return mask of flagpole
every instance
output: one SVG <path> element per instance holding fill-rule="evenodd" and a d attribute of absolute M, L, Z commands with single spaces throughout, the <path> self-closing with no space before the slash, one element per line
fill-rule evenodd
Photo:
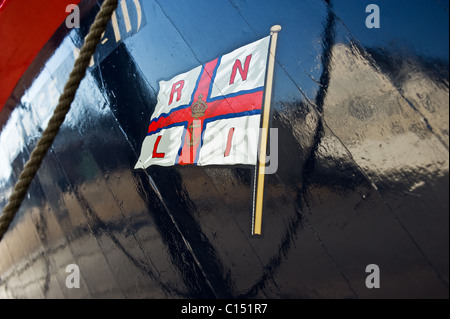
<path fill-rule="evenodd" d="M 256 202 L 253 214 L 254 217 L 252 235 L 261 235 L 262 221 L 263 198 L 264 194 L 265 170 L 266 161 L 267 145 L 269 126 L 270 115 L 271 99 L 273 84 L 273 78 L 275 59 L 278 32 L 281 31 L 281 26 L 277 25 L 271 26 L 271 40 L 269 56 L 264 103 L 264 108 L 261 132 L 259 164 L 258 170 L 254 173 L 257 174 L 256 191 Z"/>

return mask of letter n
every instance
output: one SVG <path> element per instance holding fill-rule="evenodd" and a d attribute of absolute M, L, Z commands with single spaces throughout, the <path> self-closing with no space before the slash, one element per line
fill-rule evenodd
<path fill-rule="evenodd" d="M 177 97 L 176 101 L 178 102 L 181 98 L 182 90 L 186 81 L 182 80 L 173 84 L 170 96 L 169 104 L 167 105 L 171 105 L 173 101 L 174 94 L 177 93 Z"/>
<path fill-rule="evenodd" d="M 249 68 L 250 63 L 252 56 L 251 54 L 247 56 L 244 64 L 244 68 L 242 68 L 242 64 L 240 60 L 238 58 L 235 62 L 233 66 L 229 84 L 234 84 L 237 71 L 239 69 L 240 74 L 243 82 L 244 81 L 247 79 Z"/>

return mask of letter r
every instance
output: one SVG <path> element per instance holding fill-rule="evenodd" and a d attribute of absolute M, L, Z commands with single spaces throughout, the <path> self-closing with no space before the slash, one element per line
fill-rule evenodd
<path fill-rule="evenodd" d="M 167 105 L 171 105 L 173 101 L 174 94 L 177 93 L 177 97 L 176 101 L 178 102 L 181 98 L 182 90 L 186 81 L 182 80 L 173 84 L 170 96 L 169 104 Z"/>

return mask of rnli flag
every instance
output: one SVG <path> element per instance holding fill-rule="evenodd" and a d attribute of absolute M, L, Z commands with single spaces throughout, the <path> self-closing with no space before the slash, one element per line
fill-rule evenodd
<path fill-rule="evenodd" d="M 168 166 L 193 164 L 202 166 L 207 165 L 224 165 L 245 164 L 256 165 L 257 159 L 259 131 L 270 36 L 239 48 L 212 61 L 166 81 L 160 81 L 157 105 L 151 117 L 147 135 L 143 142 L 140 156 L 135 167 L 144 169 L 152 165 Z"/>

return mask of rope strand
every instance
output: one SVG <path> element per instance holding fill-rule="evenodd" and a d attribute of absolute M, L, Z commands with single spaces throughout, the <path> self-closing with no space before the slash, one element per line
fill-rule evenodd
<path fill-rule="evenodd" d="M 9 227 L 9 226 L 20 207 L 23 200 L 45 156 L 52 144 L 61 127 L 74 99 L 81 82 L 84 77 L 91 58 L 94 53 L 103 33 L 106 29 L 107 24 L 118 5 L 118 0 L 106 0 L 102 5 L 89 31 L 84 44 L 81 49 L 79 56 L 76 60 L 72 71 L 61 95 L 59 101 L 47 126 L 20 175 L 12 193 L 0 219 L 0 242 Z"/>

